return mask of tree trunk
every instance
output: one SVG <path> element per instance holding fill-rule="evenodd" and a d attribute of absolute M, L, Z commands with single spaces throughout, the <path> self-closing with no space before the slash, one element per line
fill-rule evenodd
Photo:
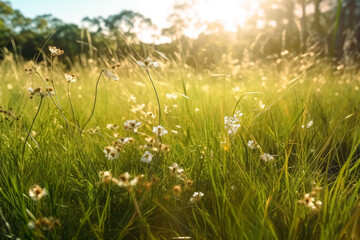
<path fill-rule="evenodd" d="M 347 28 L 350 28 L 351 30 L 355 30 L 354 27 L 354 12 L 356 8 L 356 4 L 355 0 L 349 0 L 348 6 L 349 12 L 348 21 L 349 19 Z"/>
<path fill-rule="evenodd" d="M 306 0 L 301 0 L 302 16 L 301 18 L 302 26 L 304 34 L 307 32 L 306 23 Z"/>
<path fill-rule="evenodd" d="M 306 43 L 305 45 L 305 43 L 307 39 L 308 33 L 307 33 L 306 16 L 306 0 L 301 0 L 302 17 L 301 18 L 302 35 L 302 43 L 303 41 L 302 46 L 303 50 L 305 50 Z"/>
<path fill-rule="evenodd" d="M 313 27 L 314 25 L 314 31 L 315 29 L 316 33 L 320 33 L 321 32 L 320 17 L 320 4 L 321 0 L 314 0 L 315 13 L 314 14 L 314 22 Z"/>

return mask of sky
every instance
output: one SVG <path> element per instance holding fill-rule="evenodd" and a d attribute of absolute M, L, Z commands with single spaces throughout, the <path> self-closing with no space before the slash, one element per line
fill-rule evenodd
<path fill-rule="evenodd" d="M 172 8 L 173 1 L 165 0 L 157 0 L 153 1 L 147 0 L 9 0 L 13 8 L 18 9 L 27 17 L 34 17 L 37 15 L 47 14 L 49 13 L 67 23 L 73 23 L 80 24 L 81 20 L 86 16 L 92 17 L 101 16 L 106 17 L 110 15 L 119 13 L 123 10 L 133 10 L 141 13 L 146 17 L 151 17 L 156 22 L 161 24 L 166 17 L 168 13 Z"/>
<path fill-rule="evenodd" d="M 132 10 L 140 13 L 147 17 L 151 18 L 153 22 L 157 25 L 159 29 L 170 26 L 166 19 L 172 11 L 175 0 L 87 0 L 10 0 L 12 7 L 19 10 L 27 17 L 33 18 L 35 16 L 49 13 L 67 23 L 75 23 L 81 26 L 81 21 L 85 16 L 94 17 L 100 16 L 104 17 L 121 12 L 123 10 Z M 193 10 L 193 14 L 204 20 L 211 21 L 218 21 L 225 25 L 225 29 L 235 31 L 238 24 L 242 24 L 246 18 L 246 13 L 240 3 L 248 2 L 248 0 L 196 0 L 196 6 Z M 250 5 L 259 0 L 252 0 Z M 195 33 L 188 32 L 190 35 Z"/>
<path fill-rule="evenodd" d="M 172 12 L 176 0 L 9 0 L 14 9 L 18 9 L 27 17 L 33 18 L 38 15 L 49 14 L 49 13 L 67 23 L 74 23 L 82 27 L 81 21 L 85 16 L 94 17 L 102 16 L 106 18 L 110 15 L 119 13 L 123 10 L 132 10 L 140 13 L 146 17 L 151 18 L 153 22 L 158 28 L 157 32 L 148 32 L 138 37 L 142 40 L 148 42 L 152 41 L 152 35 L 156 34 L 160 35 L 160 29 L 168 27 L 171 24 L 167 22 L 167 18 Z M 261 0 L 195 0 L 196 4 L 192 11 L 187 13 L 192 17 L 196 17 L 209 22 L 217 21 L 223 24 L 226 30 L 231 31 L 236 31 L 238 25 L 242 26 L 249 17 L 258 11 L 258 2 Z M 193 28 L 184 33 L 191 37 L 195 37 L 201 30 Z M 245 5 L 247 10 L 243 9 Z M 307 11 L 311 12 L 312 8 Z"/>

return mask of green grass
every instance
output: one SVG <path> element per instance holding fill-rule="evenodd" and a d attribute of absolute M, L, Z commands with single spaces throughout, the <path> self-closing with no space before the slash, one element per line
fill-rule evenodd
<path fill-rule="evenodd" d="M 99 83 L 95 113 L 81 136 L 72 115 L 67 92 L 67 83 L 64 77 L 65 67 L 55 57 L 53 70 L 49 65 L 41 65 L 39 73 L 42 78 L 53 78 L 57 94 L 53 98 L 56 103 L 58 98 L 64 115 L 68 121 L 72 134 L 60 112 L 49 97 L 45 97 L 32 129 L 37 134 L 27 140 L 23 159 L 22 151 L 27 134 L 40 102 L 40 97 L 29 98 L 27 87 L 45 87 L 37 74 L 26 75 L 23 70 L 25 63 L 8 56 L 0 64 L 0 102 L 3 110 L 10 110 L 20 120 L 6 120 L 6 113 L 0 114 L 0 201 L 3 215 L 0 219 L 1 238 L 11 235 L 25 239 L 47 238 L 52 239 L 168 239 L 179 236 L 195 239 L 359 239 L 359 192 L 360 136 L 359 97 L 360 75 L 353 69 L 336 69 L 327 60 L 308 56 L 284 56 L 281 62 L 232 63 L 226 57 L 217 68 L 211 70 L 192 68 L 178 60 L 168 61 L 162 58 L 160 68 L 150 70 L 162 107 L 162 126 L 170 132 L 160 138 L 162 142 L 170 146 L 170 152 L 153 152 L 154 156 L 150 165 L 139 161 L 144 152 L 145 136 L 153 136 L 152 128 L 158 125 L 158 108 L 154 91 L 146 72 L 130 58 L 120 62 L 121 67 L 115 70 L 121 81 L 109 80 L 102 76 Z M 79 80 L 70 85 L 71 99 L 75 117 L 81 128 L 90 116 L 93 105 L 95 86 L 100 71 L 107 66 L 95 61 L 73 63 L 71 71 Z M 127 171 L 133 176 L 144 174 L 144 182 L 151 186 L 138 185 L 128 189 L 112 184 L 101 183 L 99 172 L 109 170 L 115 178 Z M 114 133 L 118 133 L 120 137 L 133 137 L 135 141 L 125 146 L 118 159 L 108 160 L 102 150 L 115 140 Z M 234 136 L 227 136 L 223 117 L 233 115 L 235 106 L 242 113 L 241 126 Z M 62 224 L 50 230 L 28 228 L 28 223 L 44 217 L 55 217 Z M 315 211 L 299 202 L 317 185 L 323 189 L 315 196 L 323 205 Z M 36 183 L 45 189 L 49 194 L 36 202 L 29 197 L 29 188 Z M 123 123 L 131 118 L 143 122 L 137 133 L 124 130 Z M 184 171 L 183 180 L 170 174 L 169 168 L 175 161 Z M 130 110 L 138 104 L 145 104 L 143 111 L 155 113 L 155 118 Z M 195 205 L 188 202 L 195 191 L 205 194 Z M 266 162 L 260 157 L 264 152 L 274 156 L 274 161 Z M 251 150 L 247 145 L 248 140 L 253 140 L 261 147 Z M 105 127 L 109 123 L 120 125 L 119 130 L 110 130 Z M 181 185 L 182 192 L 177 195 L 172 191 L 175 185 Z M 177 99 L 167 99 L 166 93 L 177 93 Z M 130 95 L 136 96 L 136 103 L 129 100 Z M 193 185 L 187 186 L 185 180 L 193 180 Z M 307 129 L 306 124 L 312 120 L 314 124 Z M 98 132 L 91 134 L 88 130 L 97 128 Z"/>

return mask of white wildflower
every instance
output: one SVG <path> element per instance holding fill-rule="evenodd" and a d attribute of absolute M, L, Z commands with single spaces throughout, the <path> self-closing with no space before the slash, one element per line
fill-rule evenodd
<path fill-rule="evenodd" d="M 167 134 L 168 132 L 165 128 L 160 125 L 159 126 L 153 127 L 153 134 L 154 132 L 157 136 L 161 136 Z"/>
<path fill-rule="evenodd" d="M 183 173 L 184 169 L 180 168 L 177 163 L 173 163 L 173 165 L 169 166 L 169 169 L 172 174 L 179 174 Z"/>
<path fill-rule="evenodd" d="M 107 128 L 110 130 L 116 130 L 120 127 L 116 124 L 114 124 L 108 123 L 106 127 Z"/>
<path fill-rule="evenodd" d="M 108 146 L 104 148 L 105 158 L 106 156 L 108 160 L 113 160 L 118 158 L 119 157 L 119 153 L 117 149 L 116 149 L 112 146 Z"/>
<path fill-rule="evenodd" d="M 130 137 L 122 137 L 120 138 L 115 141 L 114 140 L 113 146 L 114 146 L 118 149 L 116 150 L 121 150 L 123 146 L 134 141 L 134 138 Z"/>
<path fill-rule="evenodd" d="M 232 136 L 236 134 L 241 125 L 240 124 L 240 117 L 244 114 L 239 111 L 237 111 L 234 115 L 233 117 L 226 116 L 224 117 L 224 121 L 225 129 L 226 129 L 229 136 Z"/>
<path fill-rule="evenodd" d="M 150 163 L 152 161 L 153 155 L 154 154 L 152 154 L 148 151 L 146 151 L 141 158 L 141 161 L 146 163 Z"/>
<path fill-rule="evenodd" d="M 146 104 L 138 104 L 135 108 L 135 106 L 132 107 L 131 112 L 135 113 L 138 112 L 142 111 L 144 109 L 145 105 Z"/>
<path fill-rule="evenodd" d="M 116 72 L 110 69 L 107 69 L 103 70 L 105 76 L 110 80 L 112 80 L 119 81 L 119 77 L 116 73 Z"/>
<path fill-rule="evenodd" d="M 155 61 L 154 61 L 149 57 L 144 61 L 137 61 L 138 65 L 144 69 L 155 68 L 159 66 L 159 63 Z"/>
<path fill-rule="evenodd" d="M 69 83 L 72 82 L 76 82 L 77 80 L 77 79 L 74 74 L 73 74 L 69 72 L 65 73 L 64 75 L 66 79 Z"/>
<path fill-rule="evenodd" d="M 41 188 L 40 186 L 36 184 L 37 185 L 33 185 L 29 190 L 29 196 L 30 196 L 32 200 L 36 201 L 41 199 L 43 197 L 47 195 L 47 192 L 45 188 Z"/>
<path fill-rule="evenodd" d="M 49 50 L 52 56 L 56 56 L 61 55 L 65 52 L 63 50 L 59 49 L 54 46 L 49 46 Z"/>
<path fill-rule="evenodd" d="M 253 141 L 255 140 L 249 140 L 247 144 L 247 145 L 250 149 L 254 149 L 259 147 L 259 145 L 258 145 Z"/>
<path fill-rule="evenodd" d="M 101 183 L 108 183 L 112 181 L 112 175 L 110 171 L 101 171 L 99 172 L 99 176 L 101 179 Z"/>
<path fill-rule="evenodd" d="M 194 192 L 193 196 L 190 198 L 189 202 L 191 203 L 195 203 L 199 202 L 204 195 L 202 192 Z"/>
<path fill-rule="evenodd" d="M 264 109 L 266 105 L 264 104 L 263 103 L 260 99 L 259 104 L 260 109 Z"/>
<path fill-rule="evenodd" d="M 135 177 L 131 180 L 130 181 L 131 175 L 127 172 L 126 172 L 118 177 L 120 178 L 115 180 L 117 181 L 117 186 L 127 188 L 136 186 L 144 177 L 144 175 L 139 175 Z"/>
<path fill-rule="evenodd" d="M 275 158 L 271 155 L 267 153 L 263 153 L 261 156 L 261 159 L 267 162 L 273 161 L 274 159 Z"/>
<path fill-rule="evenodd" d="M 178 97 L 176 93 L 167 93 L 166 95 L 167 99 L 176 99 Z"/>
<path fill-rule="evenodd" d="M 308 193 L 307 193 L 303 196 L 305 197 L 297 202 L 304 204 L 307 207 L 311 208 L 313 210 L 319 210 L 321 208 L 322 204 L 323 203 L 319 200 L 317 200 Z"/>
<path fill-rule="evenodd" d="M 139 122 L 135 121 L 137 120 L 127 120 L 124 124 L 124 129 L 126 130 L 130 130 L 136 132 L 137 132 L 137 130 L 141 125 L 143 123 Z"/>
<path fill-rule="evenodd" d="M 28 90 L 31 96 L 37 95 L 35 96 L 40 96 L 42 90 L 41 87 L 35 88 L 35 89 L 30 86 L 29 86 Z"/>
<path fill-rule="evenodd" d="M 44 97 L 45 96 L 55 95 L 55 92 L 53 88 L 49 87 L 48 86 L 46 93 L 44 93 Z"/>
<path fill-rule="evenodd" d="M 129 100 L 128 98 L 128 102 L 131 102 L 136 103 L 136 97 L 134 95 L 130 95 Z"/>

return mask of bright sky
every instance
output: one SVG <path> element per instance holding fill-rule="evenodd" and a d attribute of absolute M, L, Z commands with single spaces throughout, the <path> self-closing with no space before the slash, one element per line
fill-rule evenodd
<path fill-rule="evenodd" d="M 174 0 L 10 0 L 13 8 L 18 9 L 27 17 L 35 17 L 36 15 L 51 14 L 67 23 L 74 23 L 81 26 L 81 21 L 85 16 L 94 17 L 101 16 L 106 18 L 110 15 L 119 13 L 123 10 L 132 10 L 152 19 L 153 22 L 161 29 L 170 26 L 166 19 L 172 13 L 174 4 L 178 1 Z M 189 2 L 196 1 L 195 7 L 186 14 L 192 18 L 199 18 L 205 21 L 212 22 L 217 21 L 223 24 L 226 30 L 231 31 L 236 31 L 237 25 L 243 25 L 246 20 L 253 14 L 257 14 L 259 10 L 258 5 L 259 0 L 187 0 Z M 160 29 L 155 32 L 150 32 L 139 34 L 140 39 L 147 42 L 153 41 L 152 34 L 160 35 Z M 193 27 L 184 32 L 191 37 L 195 37 L 201 31 Z M 335 0 L 327 0 L 326 2 L 332 2 Z M 181 3 L 186 0 L 180 0 Z"/>
<path fill-rule="evenodd" d="M 173 1 L 159 0 L 154 1 L 146 0 L 10 0 L 13 8 L 18 9 L 27 17 L 33 17 L 37 15 L 46 14 L 50 13 L 54 16 L 68 23 L 73 23 L 80 24 L 81 20 L 86 16 L 92 17 L 101 16 L 106 17 L 110 15 L 119 13 L 123 10 L 133 10 L 141 13 L 147 17 L 151 17 L 155 21 L 160 21 L 165 18 L 171 8 Z M 162 7 L 160 9 L 156 9 L 157 5 Z"/>
<path fill-rule="evenodd" d="M 81 20 L 86 16 L 92 17 L 101 16 L 106 17 L 110 15 L 120 13 L 123 9 L 136 11 L 151 19 L 160 29 L 169 26 L 166 20 L 171 11 L 176 0 L 87 0 L 25 0 L 10 0 L 13 8 L 18 9 L 27 17 L 35 17 L 36 15 L 47 14 L 49 13 L 67 23 L 75 23 L 81 25 Z M 218 21 L 224 24 L 226 30 L 236 30 L 236 25 L 243 24 L 246 18 L 246 12 L 241 6 L 241 4 L 254 5 L 259 0 L 252 0 L 250 4 L 247 0 L 196 0 L 196 6 L 189 15 L 195 14 L 203 20 L 212 21 Z M 187 35 L 196 35 L 193 29 Z"/>

